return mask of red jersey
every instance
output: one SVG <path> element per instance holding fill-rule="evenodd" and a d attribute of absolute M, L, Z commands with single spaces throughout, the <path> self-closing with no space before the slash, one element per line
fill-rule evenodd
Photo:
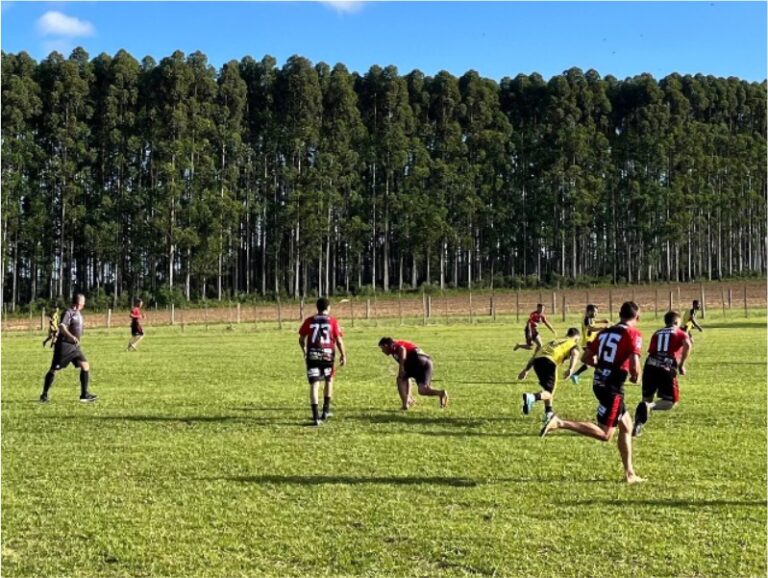
<path fill-rule="evenodd" d="M 674 326 L 663 328 L 655 332 L 652 337 L 648 348 L 649 358 L 653 358 L 664 363 L 675 367 L 680 363 L 683 347 L 689 338 L 687 332 L 680 328 Z"/>
<path fill-rule="evenodd" d="M 333 362 L 335 354 L 335 349 L 339 338 L 344 335 L 336 319 L 328 315 L 319 314 L 305 319 L 299 330 L 299 334 L 308 338 L 307 343 L 307 360 L 312 361 L 320 361 Z"/>
<path fill-rule="evenodd" d="M 545 322 L 546 318 L 544 314 L 537 311 L 533 311 L 529 316 L 528 325 L 532 330 L 536 330 L 539 324 Z"/>
<path fill-rule="evenodd" d="M 394 340 L 392 345 L 390 348 L 389 353 L 396 361 L 400 362 L 399 351 L 401 347 L 405 348 L 406 352 L 406 359 L 410 358 L 413 351 L 416 354 L 422 353 L 418 346 L 411 342 L 406 341 L 402 340 Z"/>
<path fill-rule="evenodd" d="M 132 320 L 138 320 L 142 318 L 142 314 L 140 308 L 138 307 L 134 307 L 131 311 L 130 316 Z"/>
<path fill-rule="evenodd" d="M 636 328 L 622 324 L 618 324 L 601 331 L 597 336 L 588 346 L 590 353 L 597 355 L 597 363 L 596 370 L 606 369 L 610 371 L 616 369 L 623 371 L 628 371 L 630 367 L 630 361 L 633 354 L 640 355 L 642 348 L 642 333 Z"/>

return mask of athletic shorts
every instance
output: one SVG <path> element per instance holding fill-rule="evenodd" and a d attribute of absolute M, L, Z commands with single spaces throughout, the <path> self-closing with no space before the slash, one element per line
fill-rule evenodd
<path fill-rule="evenodd" d="M 406 369 L 406 377 L 410 379 L 414 379 L 418 386 L 431 385 L 433 369 L 433 363 L 430 357 L 423 355 L 416 355 L 413 359 L 413 361 L 406 362 L 405 371 Z"/>
<path fill-rule="evenodd" d="M 79 346 L 69 343 L 61 341 L 57 341 L 54 350 L 54 354 L 51 365 L 51 370 L 57 370 L 66 368 L 70 363 L 75 367 L 80 367 L 83 362 L 87 362 L 86 358 Z"/>
<path fill-rule="evenodd" d="M 335 368 L 333 362 L 313 361 L 307 361 L 307 379 L 310 384 L 320 381 L 328 380 L 333 378 L 335 374 Z"/>
<path fill-rule="evenodd" d="M 533 368 L 539 380 L 540 386 L 545 390 L 551 393 L 553 392 L 557 381 L 557 368 L 554 362 L 544 357 L 534 359 L 533 364 Z"/>
<path fill-rule="evenodd" d="M 608 427 L 616 427 L 625 411 L 624 398 L 624 383 L 627 377 L 627 372 L 613 369 L 596 369 L 593 381 L 593 392 L 598 402 L 597 415 L 597 422 Z"/>
<path fill-rule="evenodd" d="M 679 390 L 676 372 L 655 366 L 649 366 L 647 362 L 643 370 L 642 383 L 642 394 L 644 398 L 652 397 L 657 394 L 659 398 L 677 403 L 679 400 Z"/>
<path fill-rule="evenodd" d="M 535 340 L 539 334 L 537 330 L 531 328 L 527 323 L 524 330 L 525 339 L 526 341 L 526 345 L 530 346 L 534 344 Z"/>
<path fill-rule="evenodd" d="M 131 333 L 133 337 L 145 335 L 144 334 L 143 328 L 140 323 L 134 321 L 131 325 Z"/>

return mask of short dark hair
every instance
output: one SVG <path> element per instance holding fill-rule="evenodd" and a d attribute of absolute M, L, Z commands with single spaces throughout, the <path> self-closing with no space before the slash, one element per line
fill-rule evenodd
<path fill-rule="evenodd" d="M 382 337 L 379 341 L 378 343 L 379 347 L 386 346 L 391 346 L 394 342 L 394 340 L 390 337 Z"/>
<path fill-rule="evenodd" d="M 665 325 L 670 326 L 673 324 L 676 319 L 680 319 L 680 315 L 675 311 L 670 310 L 672 311 L 669 311 L 665 314 L 664 319 Z"/>
<path fill-rule="evenodd" d="M 597 309 L 596 305 L 592 304 L 588 304 L 586 308 L 587 311 L 593 311 Z"/>
<path fill-rule="evenodd" d="M 573 337 L 579 335 L 580 333 L 578 329 L 574 327 L 572 327 L 567 330 L 567 337 Z"/>
<path fill-rule="evenodd" d="M 627 301 L 622 304 L 619 314 L 622 320 L 631 320 L 636 318 L 638 313 L 639 309 L 638 305 L 633 301 Z"/>
<path fill-rule="evenodd" d="M 694 308 L 698 305 L 699 305 L 699 300 L 693 300 L 692 304 Z"/>
<path fill-rule="evenodd" d="M 138 298 L 134 299 L 134 306 L 137 307 L 141 306 L 143 304 L 143 300 L 141 298 Z"/>
<path fill-rule="evenodd" d="M 85 295 L 81 293 L 77 293 L 73 295 L 72 299 L 71 304 L 74 305 L 78 304 L 80 299 L 85 299 Z"/>
<path fill-rule="evenodd" d="M 537 308 L 544 308 L 545 306 L 545 305 L 541 303 L 537 303 Z"/>
<path fill-rule="evenodd" d="M 328 309 L 330 305 L 330 301 L 326 298 L 324 297 L 320 297 L 316 302 L 317 311 L 320 312 L 324 311 Z"/>

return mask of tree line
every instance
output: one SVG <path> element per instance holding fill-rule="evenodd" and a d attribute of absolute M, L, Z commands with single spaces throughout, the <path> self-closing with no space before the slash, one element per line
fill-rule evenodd
<path fill-rule="evenodd" d="M 372 66 L 364 75 L 294 55 L 279 68 L 274 57 L 234 59 L 216 70 L 202 53 L 175 52 L 158 63 L 149 56 L 139 62 L 125 50 L 92 58 L 79 47 L 67 59 L 55 51 L 39 63 L 25 53 L 2 53 L 2 249 L 3 301 L 13 307 L 85 291 L 117 304 L 139 295 L 159 302 L 405 290 L 427 284 L 440 287 L 515 286 L 581 281 L 641 282 L 710 279 L 766 272 L 766 84 L 713 76 L 672 74 L 658 81 L 647 73 L 623 80 L 573 68 L 546 80 L 536 73 L 503 78 L 500 83 L 470 71 L 457 78 L 444 70 L 432 77 L 416 70 L 402 76 L 394 66 Z"/>

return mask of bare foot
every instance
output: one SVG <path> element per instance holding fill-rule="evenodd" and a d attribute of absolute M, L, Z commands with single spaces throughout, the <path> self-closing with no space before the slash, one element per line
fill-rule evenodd
<path fill-rule="evenodd" d="M 628 474 L 626 477 L 626 482 L 629 484 L 634 484 L 643 483 L 647 481 L 646 479 L 636 475 L 637 474 L 631 473 L 633 474 Z"/>
<path fill-rule="evenodd" d="M 410 396 L 409 395 L 407 402 L 407 408 L 409 408 L 417 404 L 416 399 Z"/>
<path fill-rule="evenodd" d="M 440 408 L 444 408 L 447 407 L 449 399 L 447 391 L 444 391 L 442 396 L 440 396 Z"/>

